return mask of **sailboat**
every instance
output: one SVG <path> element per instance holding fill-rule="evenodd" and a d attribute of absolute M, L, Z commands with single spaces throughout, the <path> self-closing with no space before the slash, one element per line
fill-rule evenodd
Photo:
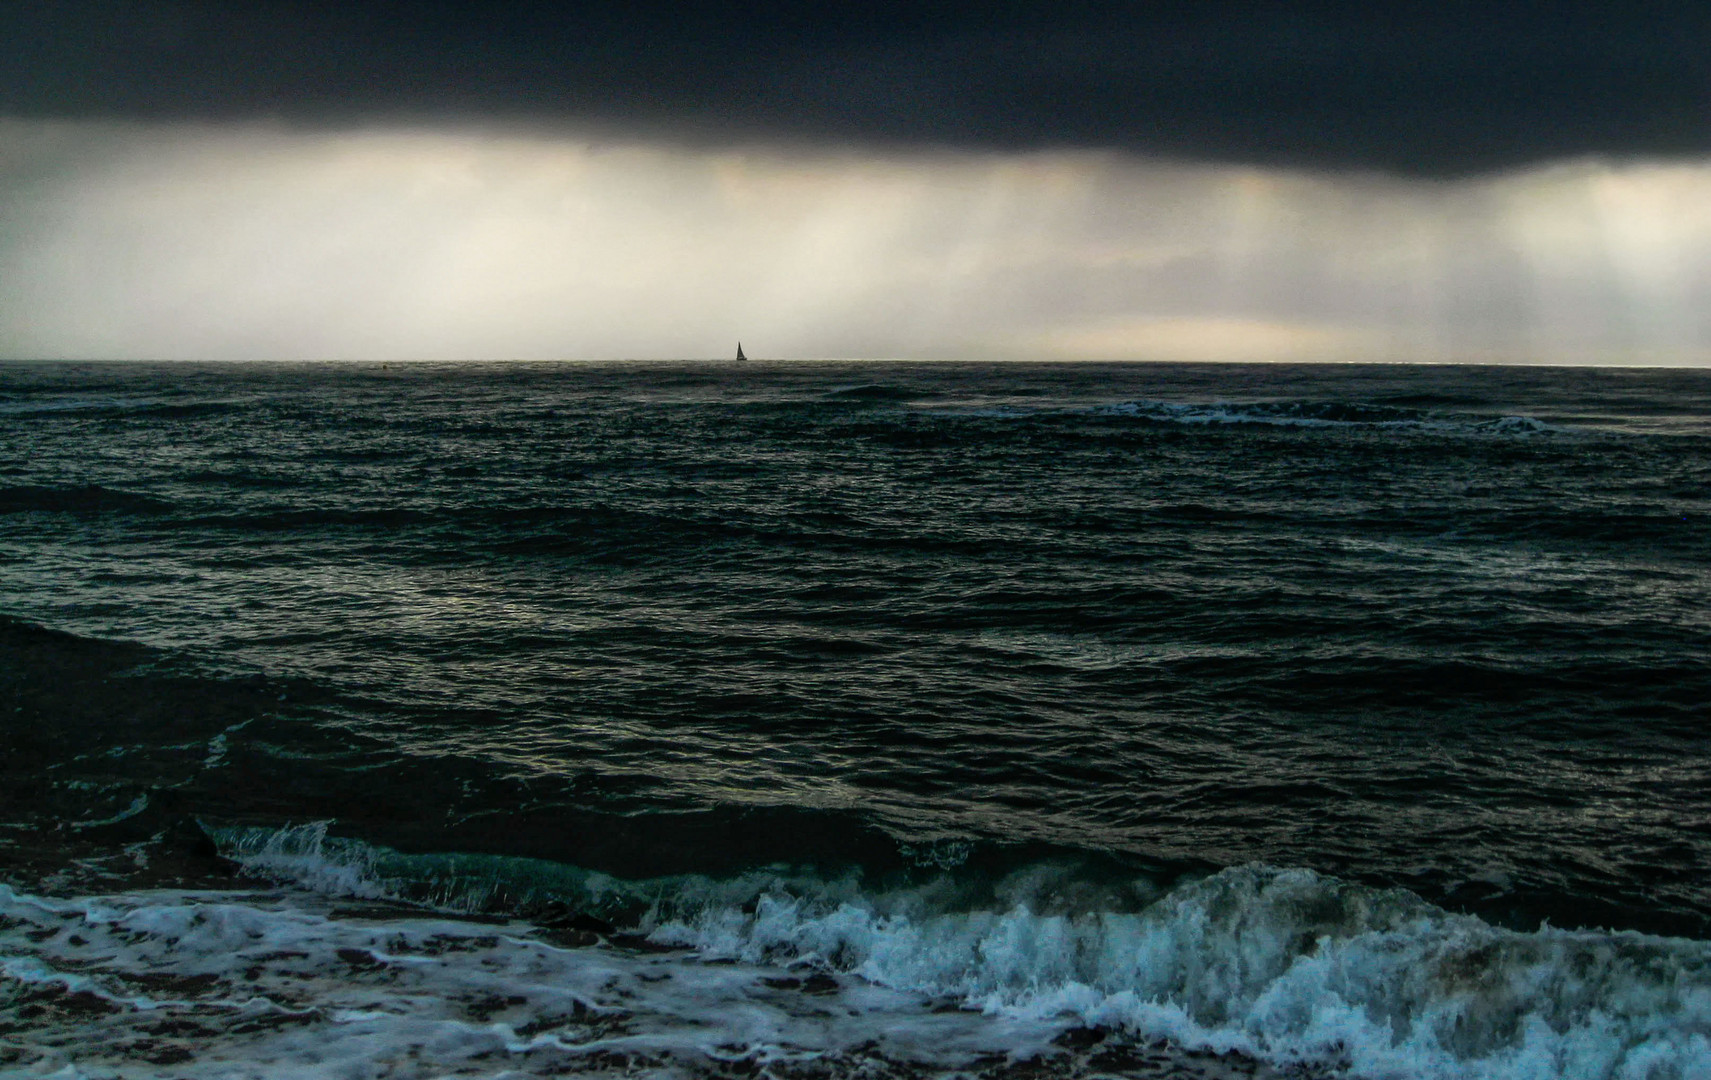
<path fill-rule="evenodd" d="M 740 340 L 737 345 L 736 360 L 739 362 L 746 361 L 747 358 L 744 354 Z"/>

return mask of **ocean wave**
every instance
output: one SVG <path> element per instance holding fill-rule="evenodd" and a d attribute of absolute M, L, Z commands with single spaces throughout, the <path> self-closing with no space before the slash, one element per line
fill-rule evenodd
<path fill-rule="evenodd" d="M 1562 429 L 1526 415 L 1507 415 L 1495 417 L 1450 416 L 1413 408 L 1342 402 L 1295 401 L 1247 403 L 1190 403 L 1155 401 L 1136 401 L 1098 407 L 1095 411 L 1103 415 L 1128 416 L 1155 422 L 1191 425 L 1262 425 L 1287 427 L 1344 428 L 1360 427 L 1527 437 L 1566 432 Z"/>
<path fill-rule="evenodd" d="M 65 513 L 82 515 L 103 513 L 156 514 L 168 512 L 173 508 L 170 503 L 152 497 L 96 485 L 48 486 L 42 485 L 0 486 L 0 514 L 36 512 Z"/>
<path fill-rule="evenodd" d="M 1045 864 L 1017 869 L 989 890 L 997 902 L 971 908 L 946 878 L 899 889 L 867 889 L 857 874 L 829 880 L 776 868 L 719 880 L 695 876 L 632 882 L 562 866 L 550 883 L 542 866 L 515 864 L 510 871 L 530 875 L 531 897 L 597 913 L 636 938 L 697 957 L 763 967 L 803 967 L 1018 1022 L 1081 1025 L 1203 1050 L 1237 1052 L 1278 1065 L 1322 1066 L 1360 1076 L 1702 1079 L 1711 1075 L 1711 943 L 1624 932 L 1546 928 L 1524 933 L 1438 909 L 1406 891 L 1373 889 L 1308 871 L 1247 864 L 1161 890 L 1156 882 L 1137 882 L 1135 895 L 1158 894 L 1132 911 L 1091 904 L 1044 912 L 1037 896 L 1065 896 L 1062 867 Z M 495 895 L 528 891 L 503 880 L 496 864 L 452 856 L 412 856 L 328 836 L 322 827 L 221 833 L 222 845 L 247 868 L 333 894 L 379 899 L 408 894 L 425 880 L 437 880 L 441 903 L 490 909 Z"/>
<path fill-rule="evenodd" d="M 25 397 L 9 400 L 0 400 L 0 414 L 26 418 L 46 417 L 61 414 L 114 418 L 139 417 L 173 419 L 220 415 L 240 411 L 254 404 L 255 399 L 250 397 L 186 401 L 163 399 L 155 397 L 132 397 L 105 395 L 62 395 L 46 397 Z"/>

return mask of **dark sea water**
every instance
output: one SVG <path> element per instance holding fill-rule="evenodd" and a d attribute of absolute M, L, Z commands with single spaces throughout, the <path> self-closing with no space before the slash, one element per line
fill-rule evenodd
<path fill-rule="evenodd" d="M 0 1036 L 0 1070 L 170 1058 L 185 1075 L 281 1075 L 412 1058 L 393 1075 L 547 1071 L 850 1075 L 1036 1068 L 1051 1076 L 1223 1068 L 1186 1051 L 1238 1051 L 1236 1070 L 1294 1067 L 1367 1076 L 1711 1078 L 1711 371 L 1479 367 L 859 364 L 0 365 L 0 781 L 0 995 L 56 1036 Z M 133 1034 L 142 991 L 194 1003 L 204 1035 Z M 218 890 L 186 869 L 194 857 L 242 875 Z M 250 1030 L 257 999 L 306 1019 Z M 148 974 L 209 981 L 196 991 L 131 985 Z"/>

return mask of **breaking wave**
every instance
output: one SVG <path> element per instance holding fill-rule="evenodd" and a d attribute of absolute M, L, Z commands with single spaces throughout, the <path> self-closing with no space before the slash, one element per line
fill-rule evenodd
<path fill-rule="evenodd" d="M 476 856 L 413 856 L 327 836 L 322 827 L 222 832 L 222 847 L 249 869 L 333 894 L 375 898 L 432 895 L 451 907 L 492 907 L 495 895 L 526 898 L 536 911 L 574 912 L 620 935 L 709 961 L 804 969 L 943 1001 L 1004 1021 L 1090 1027 L 1200 1050 L 1239 1053 L 1278 1065 L 1320 1066 L 1361 1076 L 1638 1078 L 1696 1080 L 1711 1077 L 1711 942 L 1592 930 L 1508 930 L 1434 907 L 1406 891 L 1371 889 L 1305 870 L 1249 864 L 1170 886 L 1136 882 L 1131 909 L 1067 904 L 1063 867 L 1043 863 L 1018 869 L 985 891 L 996 901 L 968 907 L 952 873 L 908 888 L 866 889 L 858 873 L 831 880 L 777 868 L 721 879 L 693 876 L 633 882 L 570 867 Z"/>

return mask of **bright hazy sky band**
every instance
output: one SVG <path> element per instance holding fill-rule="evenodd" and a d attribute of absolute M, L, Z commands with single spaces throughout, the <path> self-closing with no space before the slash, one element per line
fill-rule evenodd
<path fill-rule="evenodd" d="M 1155 162 L 1109 153 L 885 153 L 756 147 L 713 150 L 517 131 L 400 129 L 296 130 L 281 127 L 4 120 L 0 130 L 0 355 L 16 358 L 190 358 L 514 359 L 726 356 L 740 337 L 752 356 L 1237 360 L 1441 360 L 1689 364 L 1711 363 L 1711 163 L 1561 164 L 1485 178 L 1442 181 Z"/>

